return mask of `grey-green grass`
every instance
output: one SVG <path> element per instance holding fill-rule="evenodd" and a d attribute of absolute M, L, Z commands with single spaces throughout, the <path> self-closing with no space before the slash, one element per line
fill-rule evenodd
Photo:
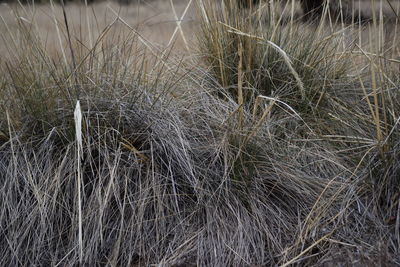
<path fill-rule="evenodd" d="M 326 30 L 322 24 L 305 25 L 298 21 L 281 23 L 273 8 L 257 24 L 243 11 L 243 19 L 232 16 L 238 11 L 233 2 L 221 10 L 200 1 L 203 27 L 198 36 L 206 44 L 201 48 L 202 64 L 184 62 L 147 42 L 132 28 L 127 36 L 109 25 L 91 47 L 71 30 L 71 41 L 62 54 L 52 55 L 32 29 L 22 23 L 12 35 L 16 45 L 10 43 L 10 51 L 19 51 L 1 62 L 0 95 L 0 265 L 102 265 L 120 266 L 157 264 L 164 266 L 216 266 L 299 265 L 399 263 L 399 153 L 399 76 L 394 70 L 397 50 L 388 43 L 351 43 L 355 35 L 347 29 Z M 82 158 L 78 158 L 73 112 L 78 98 L 81 104 L 82 118 Z M 291 60 L 286 62 L 281 53 L 262 42 L 262 38 L 276 44 Z M 298 74 L 305 91 L 304 95 L 288 65 Z M 380 32 L 379 22 L 375 21 L 376 27 L 368 30 Z M 115 44 L 108 35 L 121 37 Z M 74 63 L 69 53 L 72 49 L 75 56 Z M 278 22 L 270 22 L 271 13 Z M 311 29 L 320 29 L 318 36 Z"/>

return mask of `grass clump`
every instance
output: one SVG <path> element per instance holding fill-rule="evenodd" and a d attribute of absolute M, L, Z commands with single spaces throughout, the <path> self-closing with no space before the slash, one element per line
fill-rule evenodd
<path fill-rule="evenodd" d="M 398 263 L 399 185 L 399 130 L 398 74 L 390 70 L 396 67 L 395 52 L 388 54 L 389 43 L 353 43 L 352 27 L 326 30 L 326 23 L 303 24 L 292 17 L 280 17 L 272 2 L 257 9 L 243 10 L 234 2 L 226 2 L 221 6 L 199 2 L 202 25 L 198 38 L 203 41 L 200 64 L 175 59 L 175 54 L 157 49 L 119 16 L 89 43 L 67 27 L 61 29 L 59 53 L 51 54 L 35 31 L 22 23 L 18 26 L 19 34 L 8 36 L 10 55 L 1 62 L 0 93 L 0 223 L 0 265 L 122 265 L 211 266 L 300 265 Z M 381 31 L 377 19 L 368 31 Z M 127 27 L 125 33 L 117 25 Z"/>
<path fill-rule="evenodd" d="M 328 19 L 330 11 L 326 10 L 319 22 L 301 23 L 294 18 L 293 13 L 288 18 L 275 10 L 291 8 L 289 3 L 280 5 L 273 2 L 248 9 L 241 8 L 236 2 L 226 1 L 220 6 L 213 3 L 201 1 L 199 5 L 202 12 L 202 30 L 200 36 L 201 48 L 210 67 L 210 74 L 222 85 L 218 96 L 229 97 L 238 105 L 237 112 L 238 128 L 251 133 L 257 128 L 256 138 L 268 132 L 268 140 L 280 140 L 280 147 L 290 144 L 292 149 L 300 144 L 309 152 L 316 145 L 319 152 L 325 151 L 329 155 L 322 157 L 336 164 L 328 179 L 339 183 L 333 198 L 321 196 L 313 210 L 314 224 L 307 220 L 306 228 L 314 226 L 312 231 L 321 233 L 321 227 L 330 212 L 338 212 L 330 222 L 334 224 L 332 235 L 337 234 L 343 237 L 334 220 L 353 209 L 355 205 L 374 206 L 377 212 L 367 211 L 358 217 L 374 221 L 375 227 L 364 227 L 365 222 L 357 224 L 358 218 L 353 218 L 349 231 L 364 241 L 370 231 L 383 231 L 379 223 L 388 223 L 382 218 L 390 216 L 394 225 L 394 216 L 388 215 L 385 205 L 389 203 L 393 208 L 393 199 L 397 199 L 397 179 L 395 174 L 399 160 L 393 158 L 397 153 L 397 141 L 389 142 L 398 128 L 398 108 L 396 103 L 398 87 L 398 75 L 392 72 L 392 68 L 399 68 L 390 57 L 396 57 L 396 27 L 392 28 L 393 35 L 384 37 L 382 12 L 377 11 L 367 26 L 341 23 L 341 27 Z M 316 249 L 324 250 L 323 240 L 328 237 L 324 236 L 320 239 L 313 237 L 310 247 L 305 248 L 307 231 L 301 233 L 298 240 L 291 248 L 295 251 L 301 247 L 299 254 L 287 262 L 292 263 Z M 311 179 L 322 177 L 323 166 Z M 292 120 L 284 120 L 287 114 L 292 114 Z M 390 251 L 397 251 L 396 245 L 390 246 Z M 259 104 L 264 104 L 262 111 L 258 111 Z M 275 120 L 280 122 L 278 127 L 274 127 Z M 259 131 L 261 125 L 270 125 Z M 305 165 L 311 164 L 312 160 L 306 160 Z M 387 194 L 395 197 L 388 201 Z M 375 33 L 379 40 L 371 38 Z M 390 214 L 399 213 L 392 209 Z M 260 99 L 267 100 L 265 105 Z M 245 116 L 246 112 L 254 116 Z"/>
<path fill-rule="evenodd" d="M 345 43 L 339 29 L 330 34 L 324 30 L 325 24 L 317 25 L 305 25 L 296 21 L 290 21 L 282 15 L 271 18 L 271 14 L 278 14 L 274 6 L 263 5 L 258 8 L 244 10 L 234 1 L 225 1 L 222 7 L 208 1 L 199 5 L 203 11 L 202 32 L 199 38 L 202 50 L 206 55 L 206 61 L 212 67 L 211 71 L 218 81 L 233 97 L 238 98 L 238 90 L 242 90 L 243 102 L 250 106 L 258 95 L 278 97 L 290 105 L 302 108 L 308 108 L 311 113 L 326 99 L 326 92 L 332 91 L 334 86 L 343 80 L 348 69 L 348 62 L 343 54 L 348 52 L 349 45 Z M 289 3 L 285 8 L 290 9 Z"/>

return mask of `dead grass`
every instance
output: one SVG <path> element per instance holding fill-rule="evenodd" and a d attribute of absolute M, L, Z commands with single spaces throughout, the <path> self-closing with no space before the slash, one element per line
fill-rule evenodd
<path fill-rule="evenodd" d="M 175 30 L 177 23 L 169 1 L 151 1 L 141 5 L 131 5 L 121 6 L 113 2 L 100 2 L 86 7 L 72 3 L 66 6 L 66 12 L 68 16 L 70 25 L 70 29 L 74 39 L 78 40 L 89 47 L 95 42 L 95 36 L 100 36 L 104 28 L 115 20 L 117 14 L 131 27 L 137 31 L 150 43 L 155 46 L 159 46 L 164 49 L 173 47 L 183 53 L 188 54 L 187 47 L 191 47 L 194 36 L 194 30 L 196 23 L 196 17 L 194 11 L 194 2 L 189 8 L 180 25 L 185 32 L 185 37 L 190 44 L 187 46 L 183 40 L 180 32 L 175 33 L 175 38 L 171 39 Z M 22 8 L 15 4 L 1 4 L 0 15 L 5 22 L 1 24 L 0 32 L 4 33 L 9 30 L 13 33 L 17 32 L 19 28 L 17 24 L 22 23 L 27 27 L 34 27 L 37 31 L 41 39 L 45 44 L 47 50 L 60 52 L 60 43 L 56 28 L 57 23 L 63 33 L 65 29 L 63 22 L 61 6 L 56 4 L 54 6 L 48 5 L 25 6 Z M 117 21 L 113 27 L 113 34 L 107 37 L 113 42 L 122 42 L 132 31 L 128 28 L 121 21 Z M 189 1 L 172 1 L 179 21 Z M 0 40 L 0 54 L 5 56 L 9 54 L 5 43 L 11 42 L 10 38 Z M 65 35 L 62 39 L 63 46 L 65 46 Z"/>
<path fill-rule="evenodd" d="M 0 67 L 0 266 L 24 265 L 205 266 L 374 265 L 398 265 L 400 261 L 399 207 L 400 143 L 400 90 L 398 33 L 396 24 L 384 24 L 386 18 L 377 16 L 366 26 L 333 22 L 327 12 L 321 22 L 305 23 L 296 16 L 291 17 L 266 4 L 251 10 L 239 10 L 236 1 L 226 1 L 224 6 L 211 1 L 198 1 L 188 16 L 196 16 L 197 24 L 182 22 L 182 32 L 166 2 L 153 2 L 154 8 L 143 6 L 128 6 L 118 11 L 116 4 L 96 3 L 92 9 L 70 5 L 65 9 L 68 28 L 59 7 L 55 7 L 56 24 L 47 5 L 10 14 L 8 9 L 0 11 L 5 22 L 0 25 L 4 49 Z M 179 2 L 175 7 L 179 16 L 189 2 Z M 167 47 L 175 32 L 178 39 L 173 47 Z"/>

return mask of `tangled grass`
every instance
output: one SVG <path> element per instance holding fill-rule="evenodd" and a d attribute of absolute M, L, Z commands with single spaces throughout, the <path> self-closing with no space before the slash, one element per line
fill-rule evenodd
<path fill-rule="evenodd" d="M 0 265 L 53 265 L 169 266 L 350 265 L 399 264 L 400 178 L 400 108 L 398 64 L 398 46 L 384 38 L 382 20 L 375 19 L 369 26 L 328 27 L 325 20 L 312 24 L 304 24 L 292 18 L 284 19 L 268 4 L 253 10 L 238 10 L 237 3 L 230 2 L 218 7 L 210 2 L 198 2 L 202 29 L 198 32 L 202 64 L 184 63 L 171 53 L 159 50 L 130 27 L 131 34 L 117 42 L 105 38 L 113 33 L 113 23 L 100 34 L 92 47 L 74 38 L 73 32 L 65 28 L 67 46 L 57 55 L 52 55 L 32 28 L 21 22 L 17 32 L 11 33 L 8 51 L 15 51 L 1 62 L 0 91 Z M 382 36 L 380 40 L 356 40 L 365 33 Z M 114 22 L 124 22 L 118 16 Z"/>

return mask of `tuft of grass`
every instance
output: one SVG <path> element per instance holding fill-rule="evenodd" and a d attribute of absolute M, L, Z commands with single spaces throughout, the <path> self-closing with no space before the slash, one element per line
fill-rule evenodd
<path fill-rule="evenodd" d="M 256 8 L 244 9 L 235 1 L 224 1 L 222 7 L 211 1 L 201 1 L 200 6 L 202 13 L 201 33 L 199 37 L 200 48 L 206 56 L 205 60 L 211 68 L 211 73 L 230 95 L 237 97 L 237 90 L 238 86 L 242 87 L 244 102 L 251 105 L 258 95 L 278 97 L 292 106 L 307 109 L 311 112 L 315 111 L 328 97 L 327 93 L 336 90 L 335 85 L 341 83 L 348 71 L 349 62 L 345 54 L 351 51 L 351 47 L 346 42 L 341 33 L 344 29 L 334 30 L 330 33 L 324 30 L 326 24 L 314 25 L 304 25 L 282 15 L 271 18 L 270 14 L 278 14 L 275 6 L 263 5 Z M 238 85 L 238 68 L 240 59 L 238 50 L 242 46 L 242 59 L 241 85 Z M 290 9 L 290 3 L 283 8 Z"/>
<path fill-rule="evenodd" d="M 306 241 L 310 232 L 321 228 L 323 219 L 344 193 L 345 208 L 332 217 L 332 222 L 367 198 L 365 206 L 373 206 L 376 211 L 368 214 L 375 222 L 398 224 L 398 211 L 394 210 L 398 200 L 397 168 L 397 141 L 389 142 L 398 128 L 398 108 L 397 104 L 398 78 L 398 63 L 392 59 L 398 56 L 396 50 L 397 26 L 386 26 L 381 4 L 379 10 L 373 10 L 369 25 L 347 25 L 342 18 L 340 25 L 335 26 L 336 22 L 331 20 L 327 8 L 319 23 L 314 22 L 310 24 L 297 21 L 292 14 L 288 19 L 277 10 L 290 8 L 290 3 L 280 5 L 273 2 L 243 9 L 236 1 L 225 1 L 220 5 L 210 1 L 199 1 L 202 18 L 201 31 L 199 37 L 200 48 L 209 67 L 209 73 L 220 85 L 219 97 L 231 99 L 238 104 L 238 128 L 245 132 L 239 135 L 245 144 L 252 137 L 268 132 L 269 141 L 281 140 L 292 144 L 292 139 L 304 142 L 304 147 L 311 143 L 318 144 L 321 151 L 329 151 L 329 157 L 337 166 L 335 180 L 342 174 L 344 180 L 332 199 L 321 194 L 310 214 L 314 217 L 314 224 L 307 219 L 297 241 L 291 249 L 293 255 L 283 262 L 285 266 L 295 263 L 316 249 L 320 250 L 337 230 L 320 236 L 306 246 Z M 253 112 L 253 118 L 259 114 L 260 120 L 244 119 L 243 108 Z M 269 103 L 263 111 L 258 111 L 259 99 L 267 99 Z M 298 122 L 286 120 L 282 117 L 282 108 L 285 115 L 292 114 Z M 393 27 L 392 36 L 385 36 L 384 27 Z M 275 120 L 279 121 L 279 131 L 273 130 Z M 398 234 L 396 229 L 392 234 L 394 244 Z M 355 190 L 360 193 L 348 195 L 347 190 Z M 260 131 L 260 126 L 265 124 L 270 126 Z M 395 244 L 390 250 L 398 251 Z M 299 128 L 298 121 L 304 124 Z M 388 212 L 387 205 L 392 206 Z M 243 128 L 243 121 L 247 122 Z"/>
<path fill-rule="evenodd" d="M 320 22 L 304 23 L 294 17 L 294 0 L 281 7 L 291 10 L 291 17 L 283 17 L 275 0 L 246 10 L 232 0 L 221 3 L 199 1 L 201 54 L 200 59 L 183 60 L 171 50 L 163 50 L 151 43 L 114 10 L 112 22 L 97 34 L 88 26 L 91 19 L 86 11 L 87 39 L 67 24 L 72 21 L 65 9 L 61 21 L 54 15 L 60 48 L 50 51 L 32 21 L 20 20 L 16 28 L 3 34 L 9 53 L 1 62 L 0 95 L 0 265 L 107 265 L 226 266 L 356 264 L 399 264 L 399 133 L 400 115 L 397 35 L 385 36 L 383 15 L 376 16 L 365 27 L 329 21 L 329 13 L 325 12 Z M 188 52 L 190 45 L 179 20 L 170 41 L 179 31 Z M 179 17 L 173 9 L 173 18 Z"/>

